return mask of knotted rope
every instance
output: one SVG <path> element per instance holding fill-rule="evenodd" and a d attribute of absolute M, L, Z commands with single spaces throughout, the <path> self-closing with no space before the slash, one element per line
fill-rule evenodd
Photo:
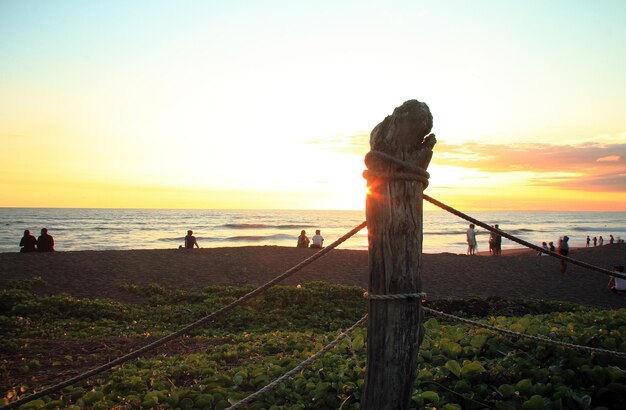
<path fill-rule="evenodd" d="M 375 157 L 382 159 L 397 165 L 405 171 L 381 171 L 369 169 L 363 172 L 364 178 L 368 179 L 374 177 L 383 178 L 393 180 L 414 180 L 422 183 L 424 189 L 428 188 L 430 175 L 426 170 L 416 165 L 399 159 L 389 154 L 380 151 L 372 150 L 366 154 L 365 159 L 366 163 Z"/>

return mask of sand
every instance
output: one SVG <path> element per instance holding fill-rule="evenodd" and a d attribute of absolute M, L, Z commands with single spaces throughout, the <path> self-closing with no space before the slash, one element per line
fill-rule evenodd
<path fill-rule="evenodd" d="M 0 253 L 0 288 L 6 288 L 10 282 L 40 276 L 47 284 L 37 291 L 46 294 L 65 293 L 79 297 L 98 298 L 109 298 L 124 302 L 142 302 L 138 298 L 123 289 L 121 285 L 135 285 L 144 286 L 154 283 L 176 289 L 196 289 L 211 285 L 261 285 L 315 253 L 316 250 L 271 246 L 209 248 L 186 250 L 83 251 L 23 254 L 17 253 Z M 429 300 L 497 296 L 511 298 L 538 299 L 570 302 L 612 308 L 626 307 L 626 298 L 607 291 L 608 275 L 571 265 L 564 276 L 559 271 L 559 261 L 550 257 L 538 257 L 534 251 L 518 249 L 505 251 L 502 257 L 483 255 L 469 256 L 446 253 L 440 254 L 424 254 L 423 261 L 422 283 Z M 285 285 L 305 284 L 312 281 L 324 281 L 337 284 L 354 285 L 368 289 L 368 252 L 362 251 L 336 249 L 281 283 Z M 609 269 L 614 265 L 626 265 L 626 244 L 617 244 L 602 247 L 572 249 L 570 257 Z"/>

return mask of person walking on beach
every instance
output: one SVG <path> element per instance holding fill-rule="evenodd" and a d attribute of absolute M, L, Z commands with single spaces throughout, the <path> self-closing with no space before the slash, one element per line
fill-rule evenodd
<path fill-rule="evenodd" d="M 475 225 L 470 223 L 469 228 L 466 232 L 466 240 L 468 244 L 467 256 L 468 255 L 475 255 L 476 249 L 476 232 L 474 229 Z"/>
<path fill-rule="evenodd" d="M 24 253 L 25 252 L 32 252 L 36 251 L 37 240 L 35 236 L 31 235 L 29 230 L 25 230 L 24 235 L 21 239 L 19 246 L 21 247 L 20 252 Z"/>
<path fill-rule="evenodd" d="M 568 236 L 564 236 L 559 240 L 558 249 L 558 253 L 563 256 L 567 256 L 569 253 L 569 247 L 568 242 L 569 238 Z M 560 259 L 560 272 L 564 274 L 566 271 L 567 267 L 566 262 L 562 259 Z"/>
<path fill-rule="evenodd" d="M 609 243 L 611 246 L 614 242 L 614 238 L 612 234 L 609 237 Z"/>
<path fill-rule="evenodd" d="M 40 252 L 50 252 L 54 251 L 54 240 L 52 236 L 48 234 L 47 228 L 41 228 L 41 234 L 37 240 L 37 250 Z"/>
<path fill-rule="evenodd" d="M 304 230 L 302 230 L 297 240 L 297 247 L 300 248 L 308 248 L 310 240 L 309 239 L 306 235 L 306 231 Z"/>
<path fill-rule="evenodd" d="M 311 238 L 311 242 L 310 248 L 315 248 L 320 249 L 323 247 L 323 243 L 324 239 L 321 235 L 321 231 L 319 229 L 315 231 L 315 235 Z"/>
<path fill-rule="evenodd" d="M 603 246 L 603 241 L 604 241 L 602 236 L 599 236 L 598 242 L 599 246 Z"/>
<path fill-rule="evenodd" d="M 593 244 L 595 248 L 597 245 L 597 237 L 594 237 L 593 240 Z"/>
<path fill-rule="evenodd" d="M 200 248 L 195 237 L 192 230 L 188 230 L 187 233 L 187 237 L 186 235 L 184 239 L 185 243 L 185 249 L 193 249 L 195 245 L 196 248 Z"/>
<path fill-rule="evenodd" d="M 589 247 L 590 245 L 590 238 L 587 234 L 586 241 L 586 247 Z"/>

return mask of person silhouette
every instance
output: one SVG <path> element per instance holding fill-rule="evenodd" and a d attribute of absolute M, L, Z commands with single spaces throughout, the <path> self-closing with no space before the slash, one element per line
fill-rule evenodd
<path fill-rule="evenodd" d="M 48 234 L 47 228 L 41 228 L 41 234 L 37 240 L 37 250 L 40 252 L 50 252 L 54 251 L 54 240 L 52 236 Z"/>
<path fill-rule="evenodd" d="M 31 235 L 29 230 L 25 230 L 24 235 L 21 239 L 19 246 L 21 247 L 20 252 L 24 253 L 25 252 L 33 252 L 37 250 L 36 248 L 37 244 L 37 240 L 35 236 Z"/>
<path fill-rule="evenodd" d="M 324 239 L 321 235 L 321 231 L 319 229 L 315 231 L 315 235 L 311 238 L 311 242 L 310 248 L 317 248 L 319 249 L 323 247 L 323 243 Z"/>
<path fill-rule="evenodd" d="M 476 232 L 474 228 L 475 226 L 474 224 L 470 224 L 469 227 L 466 232 L 466 241 L 468 244 L 467 255 L 475 255 L 476 247 L 477 244 L 476 239 Z"/>
<path fill-rule="evenodd" d="M 192 230 L 188 230 L 187 232 L 187 236 L 185 236 L 185 249 L 193 249 L 195 245 L 196 248 L 200 248 L 195 237 Z"/>
<path fill-rule="evenodd" d="M 567 256 L 569 253 L 569 247 L 568 242 L 569 238 L 568 236 L 564 236 L 559 240 L 558 249 L 558 253 L 563 256 Z M 564 274 L 566 271 L 567 267 L 566 262 L 562 259 L 560 259 L 560 272 Z"/>
<path fill-rule="evenodd" d="M 306 231 L 304 230 L 302 230 L 300 235 L 298 236 L 297 245 L 298 248 L 308 248 L 310 240 L 309 239 L 306 235 Z"/>
<path fill-rule="evenodd" d="M 494 233 L 493 251 L 495 256 L 500 256 L 502 252 L 501 247 L 502 249 L 502 238 L 500 234 L 498 233 Z M 494 227 L 495 229 L 499 229 L 499 225 L 495 223 Z"/>

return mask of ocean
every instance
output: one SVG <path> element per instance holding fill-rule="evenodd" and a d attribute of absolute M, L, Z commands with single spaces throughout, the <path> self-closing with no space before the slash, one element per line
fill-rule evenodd
<path fill-rule="evenodd" d="M 174 210 L 152 209 L 92 209 L 0 208 L 0 252 L 18 252 L 20 240 L 25 229 L 29 229 L 33 235 L 38 236 L 41 229 L 46 227 L 55 240 L 55 249 L 59 251 L 157 249 L 179 248 L 188 229 L 193 230 L 200 247 L 263 246 L 295 246 L 297 237 L 303 228 L 309 237 L 319 228 L 327 246 L 365 220 L 365 211 L 258 210 Z M 606 245 L 611 234 L 616 238 L 626 238 L 626 212 L 561 212 L 481 211 L 467 214 L 490 225 L 497 224 L 506 232 L 538 245 L 543 241 L 557 243 L 560 236 L 570 236 L 570 247 L 585 246 L 586 236 L 603 236 Z M 465 234 L 468 222 L 446 212 L 429 210 L 424 212 L 424 234 L 423 251 L 429 253 L 449 252 L 462 253 L 466 252 Z M 345 249 L 367 249 L 367 231 L 364 229 L 339 247 Z M 489 231 L 477 228 L 478 251 L 488 250 Z M 503 238 L 503 249 L 521 246 Z"/>

